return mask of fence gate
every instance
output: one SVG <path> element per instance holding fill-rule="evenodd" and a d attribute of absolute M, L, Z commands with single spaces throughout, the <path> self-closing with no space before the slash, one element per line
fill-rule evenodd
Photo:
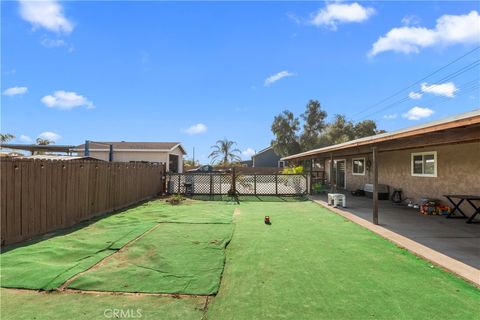
<path fill-rule="evenodd" d="M 227 195 L 232 188 L 240 195 L 282 195 L 286 196 L 303 195 L 308 192 L 307 176 L 300 174 L 240 174 L 234 172 L 230 173 L 169 173 L 167 176 L 167 190 L 169 194 L 200 195 Z"/>

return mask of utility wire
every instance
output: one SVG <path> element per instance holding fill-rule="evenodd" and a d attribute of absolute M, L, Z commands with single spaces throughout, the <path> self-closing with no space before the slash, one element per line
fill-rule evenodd
<path fill-rule="evenodd" d="M 411 88 L 425 80 L 430 77 L 438 73 L 453 64 L 467 56 L 480 49 L 480 46 L 478 46 L 461 56 L 457 58 L 445 65 L 417 81 L 399 90 L 387 97 L 374 104 L 351 116 L 351 118 L 353 118 L 360 114 L 361 114 L 381 104 L 398 95 L 406 90 Z"/>
<path fill-rule="evenodd" d="M 441 79 L 434 84 L 429 87 L 430 88 L 434 88 L 442 84 L 438 82 L 444 82 L 453 79 L 470 70 L 480 65 L 480 60 L 477 60 L 464 67 L 452 73 Z M 360 120 L 367 118 L 391 108 L 407 101 L 411 100 L 411 98 L 407 96 L 382 108 L 367 115 L 359 119 Z M 421 79 L 419 82 L 422 81 Z"/>

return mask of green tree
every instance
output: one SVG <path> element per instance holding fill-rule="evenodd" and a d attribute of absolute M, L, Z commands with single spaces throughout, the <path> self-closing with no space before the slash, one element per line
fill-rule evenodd
<path fill-rule="evenodd" d="M 354 125 L 354 131 L 355 139 L 374 135 L 385 132 L 385 131 L 381 130 L 377 130 L 377 126 L 374 120 L 365 120 L 360 122 L 359 122 Z"/>
<path fill-rule="evenodd" d="M 215 145 L 210 148 L 213 150 L 208 157 L 210 158 L 212 163 L 215 163 L 221 165 L 227 165 L 232 162 L 241 161 L 240 155 L 239 155 L 241 151 L 234 147 L 237 143 L 228 139 L 224 138 L 223 140 L 218 140 Z"/>
<path fill-rule="evenodd" d="M 302 150 L 310 150 L 318 147 L 319 143 L 319 138 L 322 133 L 326 128 L 325 119 L 327 117 L 327 113 L 321 109 L 321 106 L 318 100 L 310 100 L 306 106 L 306 110 L 301 116 L 304 122 L 303 127 L 303 131 L 300 137 L 300 144 Z"/>
<path fill-rule="evenodd" d="M 46 139 L 41 138 L 37 138 L 36 140 L 36 144 L 39 145 L 47 145 L 54 144 L 54 141 Z"/>
<path fill-rule="evenodd" d="M 271 145 L 276 153 L 281 156 L 286 156 L 297 153 L 301 151 L 301 149 L 297 133 L 300 128 L 300 124 L 299 119 L 295 117 L 293 113 L 287 110 L 285 110 L 280 114 L 275 117 L 271 127 L 271 130 L 275 136 L 275 140 L 272 140 Z"/>
<path fill-rule="evenodd" d="M 0 133 L 0 143 L 5 143 L 13 139 L 15 139 L 15 135 L 7 133 L 3 134 L 4 133 Z"/>
<path fill-rule="evenodd" d="M 332 123 L 329 124 L 324 133 L 326 136 L 323 141 L 330 145 L 337 144 L 349 141 L 355 139 L 354 125 L 351 121 L 347 120 L 344 115 L 336 114 Z"/>

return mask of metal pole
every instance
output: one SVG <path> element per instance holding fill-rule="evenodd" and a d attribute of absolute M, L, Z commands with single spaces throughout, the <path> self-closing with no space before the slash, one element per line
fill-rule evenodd
<path fill-rule="evenodd" d="M 113 146 L 111 143 L 109 146 L 109 162 L 112 162 L 113 160 Z"/>
<path fill-rule="evenodd" d="M 87 140 L 85 142 L 84 152 L 84 156 L 86 157 L 90 156 L 90 152 L 89 147 L 90 142 L 91 141 Z"/>

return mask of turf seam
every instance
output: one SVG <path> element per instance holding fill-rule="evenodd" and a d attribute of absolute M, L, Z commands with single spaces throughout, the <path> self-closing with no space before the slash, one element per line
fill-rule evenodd
<path fill-rule="evenodd" d="M 105 257 L 87 269 L 73 276 L 66 281 L 60 286 L 55 290 L 60 291 L 64 291 L 72 282 L 85 273 L 91 270 L 92 270 L 116 254 L 122 251 L 127 247 L 141 238 L 147 234 L 151 232 L 160 226 L 162 224 L 156 224 L 151 228 L 147 230 L 135 238 L 131 240 L 124 245 L 120 248 L 118 249 L 114 249 L 116 251 L 111 254 Z M 111 250 L 113 249 L 108 248 L 106 249 Z"/>
<path fill-rule="evenodd" d="M 19 292 L 34 292 L 38 294 L 50 294 L 54 293 L 63 295 L 64 294 L 77 294 L 100 295 L 125 296 L 157 296 L 161 297 L 182 298 L 191 298 L 204 297 L 206 298 L 211 297 L 214 295 L 191 294 L 164 293 L 154 293 L 138 292 L 116 291 L 109 291 L 87 290 L 72 289 L 66 288 L 61 291 L 56 290 L 52 291 L 48 291 L 35 289 L 19 288 L 1 288 L 4 290 Z"/>
<path fill-rule="evenodd" d="M 207 296 L 203 307 L 203 314 L 201 320 L 203 320 L 207 319 L 207 314 L 209 302 L 209 296 Z"/>

